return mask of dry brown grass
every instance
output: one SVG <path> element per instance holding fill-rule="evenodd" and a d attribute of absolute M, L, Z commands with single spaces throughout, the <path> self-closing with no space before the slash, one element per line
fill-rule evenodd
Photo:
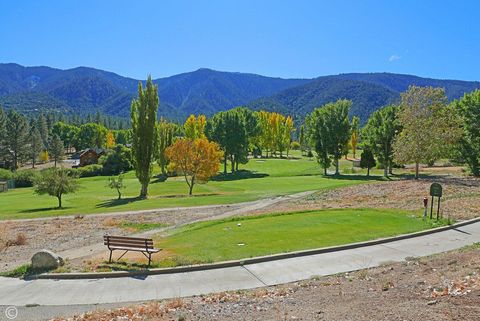
<path fill-rule="evenodd" d="M 116 227 L 120 224 L 120 220 L 119 219 L 114 217 L 109 217 L 111 218 L 107 218 L 102 222 L 103 226 L 108 227 Z"/>
<path fill-rule="evenodd" d="M 5 223 L 0 225 L 0 251 L 2 251 L 9 247 L 26 245 L 27 243 L 27 238 L 25 234 L 20 232 L 16 234 L 17 235 L 13 237 L 11 234 L 8 223 Z"/>
<path fill-rule="evenodd" d="M 15 238 L 8 240 L 7 239 L 6 245 L 7 247 L 14 246 L 19 246 L 26 245 L 27 243 L 27 238 L 25 234 L 23 233 L 18 233 Z"/>

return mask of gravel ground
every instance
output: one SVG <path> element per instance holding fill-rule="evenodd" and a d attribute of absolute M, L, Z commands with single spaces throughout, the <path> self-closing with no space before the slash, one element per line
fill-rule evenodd
<path fill-rule="evenodd" d="M 53 320 L 182 320 L 373 320 L 479 320 L 480 312 L 480 248 L 478 245 L 464 249 L 424 258 L 410 260 L 375 268 L 272 287 L 245 291 L 227 292 L 183 299 L 177 299 L 139 304 L 108 310 L 99 310 L 66 318 L 57 318 Z"/>
<path fill-rule="evenodd" d="M 0 242 L 4 244 L 6 240 L 15 240 L 20 233 L 26 236 L 26 244 L 6 247 L 0 250 L 0 271 L 7 271 L 30 260 L 33 254 L 42 249 L 50 249 L 56 252 L 82 247 L 102 242 L 104 234 L 121 235 L 128 235 L 134 233 L 134 230 L 120 227 L 121 223 L 128 222 L 142 223 L 140 222 L 159 223 L 169 225 L 180 225 L 191 221 L 219 215 L 237 209 L 239 205 L 227 205 L 200 209 L 181 209 L 164 210 L 157 212 L 150 212 L 146 214 L 130 214 L 118 216 L 106 215 L 85 216 L 81 218 L 72 217 L 36 220 L 0 222 Z"/>

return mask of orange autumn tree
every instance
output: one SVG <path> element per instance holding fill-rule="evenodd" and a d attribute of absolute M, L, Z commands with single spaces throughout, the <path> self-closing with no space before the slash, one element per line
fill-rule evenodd
<path fill-rule="evenodd" d="M 208 141 L 206 138 L 199 138 L 194 140 L 186 139 L 179 139 L 171 146 L 165 150 L 166 155 L 170 162 L 168 167 L 170 171 L 174 171 L 184 176 L 186 182 L 189 188 L 189 195 L 192 195 L 194 184 L 198 182 L 206 182 L 219 171 L 220 163 L 223 157 L 223 153 L 217 143 Z"/>

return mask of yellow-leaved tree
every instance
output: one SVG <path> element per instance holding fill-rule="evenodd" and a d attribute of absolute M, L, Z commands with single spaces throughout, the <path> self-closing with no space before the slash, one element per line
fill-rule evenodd
<path fill-rule="evenodd" d="M 203 115 L 199 115 L 197 118 L 196 116 L 192 114 L 187 119 L 184 124 L 185 137 L 191 140 L 193 140 L 199 138 L 204 138 L 205 136 L 206 117 Z"/>
<path fill-rule="evenodd" d="M 200 182 L 206 182 L 212 177 L 218 173 L 220 166 L 220 162 L 223 157 L 223 153 L 217 143 L 208 141 L 206 138 L 198 138 L 194 140 L 188 139 L 179 139 L 171 146 L 166 149 L 165 153 L 170 162 L 168 166 L 169 170 L 177 173 L 183 175 L 189 188 L 189 195 L 192 195 L 195 183 Z"/>
<path fill-rule="evenodd" d="M 106 138 L 106 148 L 110 149 L 114 148 L 116 144 L 114 135 L 113 135 L 112 131 L 108 131 Z"/>

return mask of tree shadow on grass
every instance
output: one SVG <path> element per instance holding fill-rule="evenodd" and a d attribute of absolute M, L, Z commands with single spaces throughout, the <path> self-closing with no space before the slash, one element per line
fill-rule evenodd
<path fill-rule="evenodd" d="M 142 200 L 141 198 L 137 197 L 133 197 L 129 198 L 115 199 L 105 201 L 101 203 L 96 205 L 97 208 L 106 208 L 119 206 L 124 205 L 135 202 L 136 201 Z"/>
<path fill-rule="evenodd" d="M 22 210 L 18 212 L 21 213 L 34 213 L 50 211 L 54 211 L 65 210 L 73 208 L 74 207 L 64 207 L 60 208 L 56 207 L 50 207 L 46 208 L 41 208 Z"/>
<path fill-rule="evenodd" d="M 326 176 L 324 175 L 321 177 L 329 179 L 348 180 L 360 180 L 365 181 L 363 180 L 374 181 L 387 181 L 391 180 L 391 177 L 387 178 L 383 176 L 375 175 L 368 176 L 364 175 L 355 175 L 345 174 L 342 174 L 338 175 L 328 175 Z"/>
<path fill-rule="evenodd" d="M 269 175 L 270 174 L 253 172 L 248 170 L 239 170 L 237 171 L 232 173 L 228 173 L 226 174 L 222 173 L 217 175 L 210 180 L 214 181 L 231 181 L 244 179 L 259 178 L 263 178 L 269 176 Z"/>

